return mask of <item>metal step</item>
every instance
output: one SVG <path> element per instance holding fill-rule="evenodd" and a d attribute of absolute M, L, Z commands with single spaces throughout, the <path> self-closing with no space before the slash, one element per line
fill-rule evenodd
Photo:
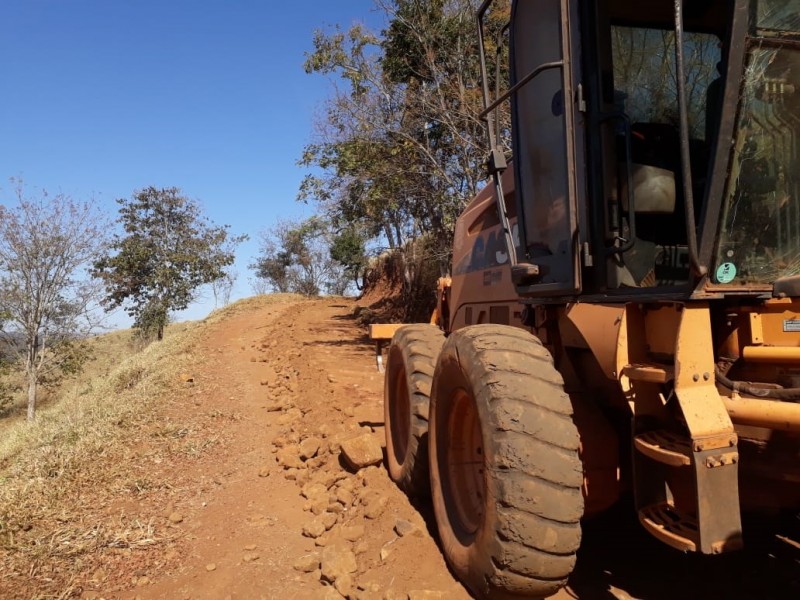
<path fill-rule="evenodd" d="M 696 518 L 680 511 L 668 502 L 664 502 L 645 507 L 638 511 L 639 521 L 650 533 L 663 542 L 677 549 L 687 552 L 693 552 L 697 550 L 699 539 L 699 532 L 698 523 Z"/>
<path fill-rule="evenodd" d="M 677 467 L 690 465 L 692 453 L 690 440 L 679 433 L 666 430 L 654 430 L 637 435 L 634 439 L 634 445 L 637 450 L 644 455 L 663 464 Z"/>
<path fill-rule="evenodd" d="M 622 370 L 623 374 L 633 381 L 638 381 L 650 383 L 666 383 L 674 379 L 674 367 L 671 365 L 663 365 L 646 363 L 627 364 Z"/>

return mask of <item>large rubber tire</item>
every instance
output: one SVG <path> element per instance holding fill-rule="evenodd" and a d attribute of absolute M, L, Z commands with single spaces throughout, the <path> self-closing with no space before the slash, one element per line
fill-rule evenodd
<path fill-rule="evenodd" d="M 388 353 L 384 389 L 384 410 L 386 435 L 387 465 L 390 477 L 404 491 L 410 496 L 429 496 L 429 484 L 427 440 L 430 391 L 436 360 L 444 340 L 444 333 L 436 325 L 414 324 L 402 327 L 394 334 Z"/>
<path fill-rule="evenodd" d="M 581 536 L 580 521 L 583 513 L 582 476 L 578 432 L 572 420 L 571 402 L 563 388 L 563 380 L 553 364 L 551 355 L 534 336 L 518 328 L 495 325 L 477 325 L 454 332 L 441 349 L 434 376 L 431 399 L 429 440 L 431 487 L 434 510 L 445 558 L 462 583 L 478 598 L 548 597 L 564 586 L 574 567 Z"/>

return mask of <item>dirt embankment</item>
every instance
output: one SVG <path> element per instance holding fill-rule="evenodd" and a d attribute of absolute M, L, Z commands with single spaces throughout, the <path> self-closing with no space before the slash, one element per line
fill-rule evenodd
<path fill-rule="evenodd" d="M 287 299 L 270 303 L 247 302 L 205 325 L 187 371 L 187 380 L 151 421 L 161 421 L 171 435 L 197 451 L 171 454 L 168 461 L 152 449 L 163 438 L 154 434 L 141 436 L 126 468 L 137 474 L 134 480 L 150 483 L 102 507 L 92 518 L 113 518 L 147 528 L 150 543 L 109 545 L 86 556 L 62 595 L 89 598 L 244 598 L 467 599 L 469 595 L 449 573 L 435 540 L 433 520 L 425 503 L 415 506 L 394 486 L 381 465 L 355 468 L 342 458 L 342 444 L 357 461 L 378 459 L 383 438 L 382 375 L 375 370 L 374 349 L 352 316 L 353 303 L 338 299 L 307 301 Z M 627 510 L 587 525 L 575 576 L 557 598 L 665 600 L 679 598 L 797 598 L 800 586 L 797 557 L 779 560 L 774 553 L 712 562 L 685 556 L 663 547 L 640 531 Z M 34 598 L 43 595 L 25 586 L 36 578 L 21 576 L 0 583 L 6 597 Z M 201 425 L 166 426 L 171 423 L 187 423 L 196 418 Z"/>

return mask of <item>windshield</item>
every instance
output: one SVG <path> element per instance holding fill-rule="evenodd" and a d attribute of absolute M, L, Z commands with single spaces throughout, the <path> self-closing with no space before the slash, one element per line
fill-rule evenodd
<path fill-rule="evenodd" d="M 756 3 L 756 28 L 763 33 L 767 33 L 771 31 L 790 32 L 800 32 L 800 0 L 758 0 Z"/>
<path fill-rule="evenodd" d="M 754 37 L 749 40 L 747 61 L 741 95 L 728 187 L 726 192 L 719 247 L 712 276 L 715 283 L 736 285 L 769 284 L 781 277 L 800 274 L 800 165 L 798 159 L 798 142 L 800 138 L 800 51 L 782 42 L 780 35 L 767 38 Z M 800 10 L 800 0 L 754 0 L 758 5 L 756 26 L 777 30 L 785 27 L 795 31 L 799 25 L 796 11 Z"/>

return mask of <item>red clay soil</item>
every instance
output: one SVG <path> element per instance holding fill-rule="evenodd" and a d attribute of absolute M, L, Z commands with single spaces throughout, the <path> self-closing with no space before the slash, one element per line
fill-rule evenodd
<path fill-rule="evenodd" d="M 210 331 L 197 354 L 207 357 L 195 375 L 195 397 L 201 398 L 200 412 L 214 406 L 237 416 L 227 427 L 225 447 L 190 476 L 197 481 L 197 495 L 181 504 L 165 508 L 185 534 L 179 557 L 170 556 L 175 566 L 162 573 L 133 573 L 129 592 L 117 595 L 123 598 L 337 598 L 343 593 L 360 598 L 404 597 L 407 593 L 440 592 L 428 596 L 457 599 L 470 597 L 451 576 L 422 516 L 377 465 L 356 472 L 340 464 L 339 443 L 366 432 L 383 440 L 382 376 L 376 371 L 373 346 L 351 316 L 354 305 L 344 300 L 324 300 L 273 305 L 236 314 Z M 332 586 L 318 565 L 324 556 L 355 557 L 356 570 Z M 296 459 L 299 442 L 320 446 L 317 456 L 301 463 Z M 328 529 L 322 536 L 310 526 L 320 522 Z"/>

